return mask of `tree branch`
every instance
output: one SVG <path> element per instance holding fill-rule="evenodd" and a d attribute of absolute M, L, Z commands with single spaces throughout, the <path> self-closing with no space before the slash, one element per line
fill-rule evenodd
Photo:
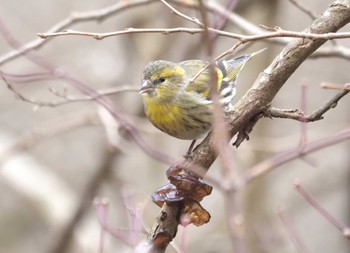
<path fill-rule="evenodd" d="M 327 103 L 317 110 L 308 115 L 305 115 L 303 111 L 296 109 L 280 109 L 271 107 L 267 109 L 265 115 L 269 117 L 291 119 L 303 122 L 312 122 L 317 121 L 323 119 L 323 115 L 328 111 L 331 109 L 336 107 L 341 98 L 342 98 L 350 92 L 350 90 L 345 90 L 341 91 L 337 94 L 330 100 Z"/>
<path fill-rule="evenodd" d="M 0 75 L 5 83 L 6 83 L 9 90 L 13 92 L 17 98 L 23 101 L 34 105 L 38 107 L 55 107 L 76 102 L 93 101 L 103 96 L 115 95 L 115 94 L 127 92 L 135 92 L 139 91 L 139 87 L 126 86 L 122 86 L 114 87 L 96 91 L 97 95 L 96 96 L 82 95 L 71 95 L 63 94 L 53 89 L 49 90 L 58 97 L 59 97 L 65 100 L 61 101 L 43 101 L 32 98 L 25 95 L 19 90 L 5 77 L 7 75 L 0 71 Z"/>
<path fill-rule="evenodd" d="M 292 38 L 301 38 L 322 40 L 345 39 L 350 38 L 350 32 L 334 33 L 336 32 L 328 32 L 320 34 L 316 33 L 305 32 L 298 32 L 285 30 L 279 27 L 275 28 L 270 28 L 263 26 L 267 29 L 271 31 L 262 33 L 264 34 L 250 35 L 245 35 L 218 30 L 214 28 L 208 28 L 209 31 L 220 36 L 239 40 L 245 43 L 253 41 L 287 37 Z M 127 34 L 142 33 L 160 33 L 166 35 L 173 33 L 190 33 L 188 34 L 204 33 L 206 29 L 202 28 L 188 28 L 184 27 L 168 28 L 134 28 L 130 27 L 120 31 L 101 33 L 79 31 L 71 30 L 67 30 L 59 32 L 45 33 L 38 33 L 38 36 L 44 39 L 61 36 L 84 36 L 91 37 L 97 40 L 101 40 L 110 37 L 118 36 Z M 199 25 L 202 23 L 194 22 Z"/>

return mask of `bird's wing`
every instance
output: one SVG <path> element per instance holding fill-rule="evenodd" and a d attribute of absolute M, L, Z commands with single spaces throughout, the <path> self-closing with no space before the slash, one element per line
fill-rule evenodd
<path fill-rule="evenodd" d="M 235 93 L 236 78 L 243 68 L 248 61 L 254 56 L 265 50 L 265 48 L 256 52 L 250 54 L 246 54 L 231 60 L 220 60 L 216 62 L 216 68 L 218 80 L 218 84 L 217 88 L 223 100 L 222 102 L 226 104 L 230 103 Z M 191 78 L 195 76 L 201 69 L 205 67 L 207 63 L 199 60 L 190 60 L 179 63 L 179 65 L 185 69 L 187 82 L 185 90 L 190 92 L 192 91 L 203 95 L 206 99 L 210 100 L 209 68 L 205 69 L 194 81 L 195 82 L 190 82 Z"/>
<path fill-rule="evenodd" d="M 185 61 L 180 63 L 181 66 L 185 69 L 186 75 L 186 80 L 187 82 L 185 90 L 189 92 L 195 92 L 202 95 L 205 99 L 210 99 L 210 73 L 208 68 L 203 71 L 193 82 L 190 82 L 193 77 L 206 66 L 207 63 L 203 61 L 199 60 L 188 60 L 190 61 Z M 216 68 L 218 80 L 218 89 L 219 89 L 223 76 L 221 71 L 217 68 Z"/>

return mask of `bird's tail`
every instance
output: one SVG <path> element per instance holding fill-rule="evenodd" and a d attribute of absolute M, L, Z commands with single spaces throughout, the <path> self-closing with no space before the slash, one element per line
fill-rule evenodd
<path fill-rule="evenodd" d="M 258 51 L 254 52 L 250 54 L 245 54 L 241 56 L 234 59 L 221 61 L 221 64 L 219 64 L 218 65 L 221 71 L 226 72 L 226 75 L 224 74 L 224 80 L 229 83 L 237 78 L 238 75 L 241 71 L 245 65 L 251 58 L 267 49 L 265 48 Z M 220 68 L 220 65 L 223 66 Z"/>
<path fill-rule="evenodd" d="M 221 101 L 224 106 L 230 109 L 232 100 L 236 93 L 236 79 L 238 75 L 242 70 L 247 62 L 253 57 L 258 54 L 264 51 L 267 48 L 265 48 L 258 51 L 248 54 L 243 55 L 234 59 L 217 61 L 216 64 L 222 73 L 222 77 L 223 76 L 219 90 L 221 97 Z"/>

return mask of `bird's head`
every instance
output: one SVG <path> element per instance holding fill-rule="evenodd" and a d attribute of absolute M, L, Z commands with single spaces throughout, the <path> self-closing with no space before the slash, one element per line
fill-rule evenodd
<path fill-rule="evenodd" d="M 145 97 L 152 97 L 160 99 L 166 99 L 170 97 L 174 97 L 174 92 L 177 92 L 180 87 L 184 85 L 185 79 L 185 71 L 182 67 L 175 63 L 170 62 L 161 60 L 157 60 L 149 63 L 145 68 L 143 72 L 142 81 L 142 85 L 139 94 Z"/>

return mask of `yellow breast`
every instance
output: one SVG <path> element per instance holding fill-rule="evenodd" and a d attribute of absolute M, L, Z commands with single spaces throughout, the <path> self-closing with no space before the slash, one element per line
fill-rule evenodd
<path fill-rule="evenodd" d="M 198 113 L 194 114 L 192 111 L 188 111 L 189 109 L 182 106 L 182 103 L 177 104 L 173 103 L 156 102 L 152 99 L 146 96 L 143 99 L 145 107 L 145 112 L 148 118 L 155 127 L 168 134 L 177 138 L 184 139 L 192 140 L 198 138 L 210 129 L 211 123 L 211 112 L 208 111 L 207 108 L 199 108 Z"/>

